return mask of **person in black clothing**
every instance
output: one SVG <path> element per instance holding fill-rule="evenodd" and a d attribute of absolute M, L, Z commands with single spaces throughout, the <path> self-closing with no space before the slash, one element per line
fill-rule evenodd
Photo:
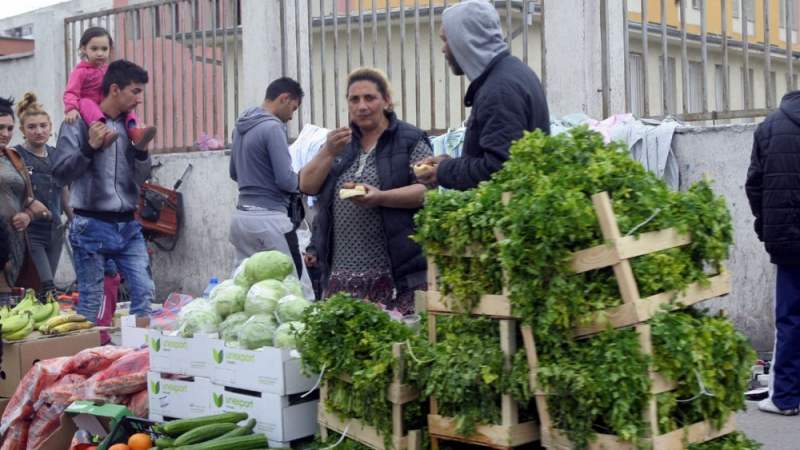
<path fill-rule="evenodd" d="M 443 12 L 440 33 L 443 43 L 442 50 L 454 75 L 466 75 L 470 82 L 464 101 L 465 106 L 472 108 L 466 127 L 462 155 L 458 158 L 450 158 L 446 155 L 425 159 L 420 163 L 432 165 L 432 169 L 419 175 L 419 180 L 428 185 L 439 185 L 449 189 L 465 190 L 477 187 L 479 183 L 490 179 L 492 174 L 498 171 L 509 157 L 509 149 L 513 142 L 523 137 L 525 131 L 540 129 L 549 134 L 549 113 L 546 98 L 540 82 L 533 70 L 516 57 L 511 56 L 505 43 L 498 13 L 491 3 L 483 1 L 469 1 L 453 5 Z"/>
<path fill-rule="evenodd" d="M 797 415 L 800 411 L 800 90 L 785 95 L 778 110 L 770 114 L 755 132 L 752 154 L 745 187 L 755 221 L 755 230 L 759 239 L 763 242 L 773 264 L 777 265 L 776 297 L 775 302 L 776 334 L 775 350 L 773 356 L 770 385 L 770 397 L 758 403 L 761 411 L 785 415 Z"/>

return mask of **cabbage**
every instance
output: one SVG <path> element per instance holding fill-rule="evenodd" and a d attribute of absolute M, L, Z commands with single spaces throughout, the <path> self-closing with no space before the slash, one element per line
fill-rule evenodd
<path fill-rule="evenodd" d="M 232 279 L 228 279 L 223 281 L 213 288 L 209 295 L 208 300 L 210 302 L 214 302 L 221 291 L 222 292 L 228 286 L 234 285 L 234 281 Z"/>
<path fill-rule="evenodd" d="M 274 334 L 274 347 L 296 349 L 296 336 L 305 329 L 305 324 L 297 321 L 291 321 L 293 322 L 282 323 L 277 329 Z"/>
<path fill-rule="evenodd" d="M 246 257 L 233 273 L 234 284 L 244 287 L 248 289 L 256 282 L 252 280 L 247 276 L 245 268 L 246 264 L 250 259 Z"/>
<path fill-rule="evenodd" d="M 209 302 L 205 299 L 201 298 L 197 298 L 182 307 L 178 313 L 177 318 L 179 325 L 182 325 L 188 316 L 192 314 L 192 312 L 198 309 L 202 309 L 209 308 Z"/>
<path fill-rule="evenodd" d="M 247 320 L 239 331 L 238 341 L 242 348 L 254 350 L 267 346 L 272 346 L 275 331 L 277 328 L 277 323 L 273 317 L 266 315 L 257 314 Z"/>
<path fill-rule="evenodd" d="M 298 297 L 305 297 L 303 287 L 300 281 L 293 275 L 289 275 L 284 279 L 283 284 L 288 293 L 294 295 Z"/>
<path fill-rule="evenodd" d="M 217 313 L 223 318 L 225 318 L 234 313 L 243 311 L 245 300 L 248 290 L 247 288 L 238 285 L 230 284 L 217 294 L 217 296 L 213 302 Z"/>
<path fill-rule="evenodd" d="M 294 264 L 290 256 L 278 251 L 274 251 L 260 252 L 253 255 L 246 261 L 245 270 L 246 277 L 256 282 L 270 279 L 275 280 L 283 280 L 295 271 Z"/>
<path fill-rule="evenodd" d="M 250 318 L 243 312 L 237 312 L 228 316 L 219 326 L 219 332 L 225 332 L 230 328 L 234 326 L 243 324 Z"/>
<path fill-rule="evenodd" d="M 221 321 L 220 317 L 213 308 L 208 307 L 203 309 L 197 309 L 187 316 L 180 328 L 179 333 L 182 337 L 192 337 L 197 333 L 214 333 L 218 331 L 218 327 Z"/>
<path fill-rule="evenodd" d="M 250 316 L 257 314 L 272 315 L 277 308 L 278 301 L 287 295 L 287 293 L 281 281 L 275 280 L 265 280 L 254 284 L 247 293 L 244 305 L 244 312 Z"/>
<path fill-rule="evenodd" d="M 247 321 L 247 319 L 233 323 L 228 325 L 225 330 L 221 330 L 221 338 L 227 343 L 225 344 L 230 346 L 231 342 L 238 344 L 240 333 L 244 325 Z"/>
<path fill-rule="evenodd" d="M 312 303 L 302 297 L 290 294 L 280 300 L 275 313 L 278 320 L 281 324 L 301 320 L 303 313 Z"/>

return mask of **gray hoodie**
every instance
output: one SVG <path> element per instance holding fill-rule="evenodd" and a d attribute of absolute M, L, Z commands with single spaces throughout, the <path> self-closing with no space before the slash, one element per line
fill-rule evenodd
<path fill-rule="evenodd" d="M 279 211 L 287 212 L 290 193 L 298 191 L 299 176 L 292 170 L 292 164 L 285 125 L 277 118 L 260 106 L 247 109 L 237 120 L 233 134 L 230 167 L 230 178 L 238 182 L 239 190 L 238 206 L 256 206 Z"/>
<path fill-rule="evenodd" d="M 507 50 L 507 45 L 504 40 L 499 15 L 490 2 L 483 0 L 471 0 L 451 6 L 444 11 L 442 17 L 443 25 L 448 44 L 456 60 L 470 81 L 474 80 L 480 76 L 492 60 L 502 52 Z"/>

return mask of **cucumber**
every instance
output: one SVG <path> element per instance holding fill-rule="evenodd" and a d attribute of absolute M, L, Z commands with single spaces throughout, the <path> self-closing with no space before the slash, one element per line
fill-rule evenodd
<path fill-rule="evenodd" d="M 250 435 L 252 434 L 256 424 L 256 420 L 251 418 L 245 425 L 237 428 L 223 435 L 206 442 L 210 442 L 225 439 Z"/>
<path fill-rule="evenodd" d="M 268 441 L 266 436 L 262 434 L 253 434 L 253 435 L 230 438 L 202 443 L 190 446 L 192 450 L 247 450 L 268 448 Z"/>
<path fill-rule="evenodd" d="M 173 447 L 179 447 L 208 441 L 215 438 L 219 437 L 236 429 L 239 428 L 235 423 L 219 423 L 215 424 L 205 425 L 193 429 L 182 434 L 177 438 L 174 441 Z"/>
<path fill-rule="evenodd" d="M 175 446 L 174 443 L 175 439 L 171 438 L 158 438 L 155 443 L 157 448 L 160 450 L 171 448 Z"/>
<path fill-rule="evenodd" d="M 215 415 L 196 418 L 175 420 L 167 423 L 161 426 L 161 431 L 165 434 L 172 436 L 177 436 L 196 428 L 207 425 L 227 423 L 235 424 L 241 421 L 248 419 L 248 413 L 232 413 L 223 413 Z"/>

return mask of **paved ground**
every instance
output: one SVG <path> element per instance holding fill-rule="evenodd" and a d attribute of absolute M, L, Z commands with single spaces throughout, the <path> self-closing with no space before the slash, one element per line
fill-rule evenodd
<path fill-rule="evenodd" d="M 757 402 L 747 401 L 748 410 L 737 413 L 737 423 L 739 430 L 743 431 L 748 437 L 764 444 L 761 450 L 800 450 L 800 416 L 786 417 L 762 412 L 758 410 Z"/>

